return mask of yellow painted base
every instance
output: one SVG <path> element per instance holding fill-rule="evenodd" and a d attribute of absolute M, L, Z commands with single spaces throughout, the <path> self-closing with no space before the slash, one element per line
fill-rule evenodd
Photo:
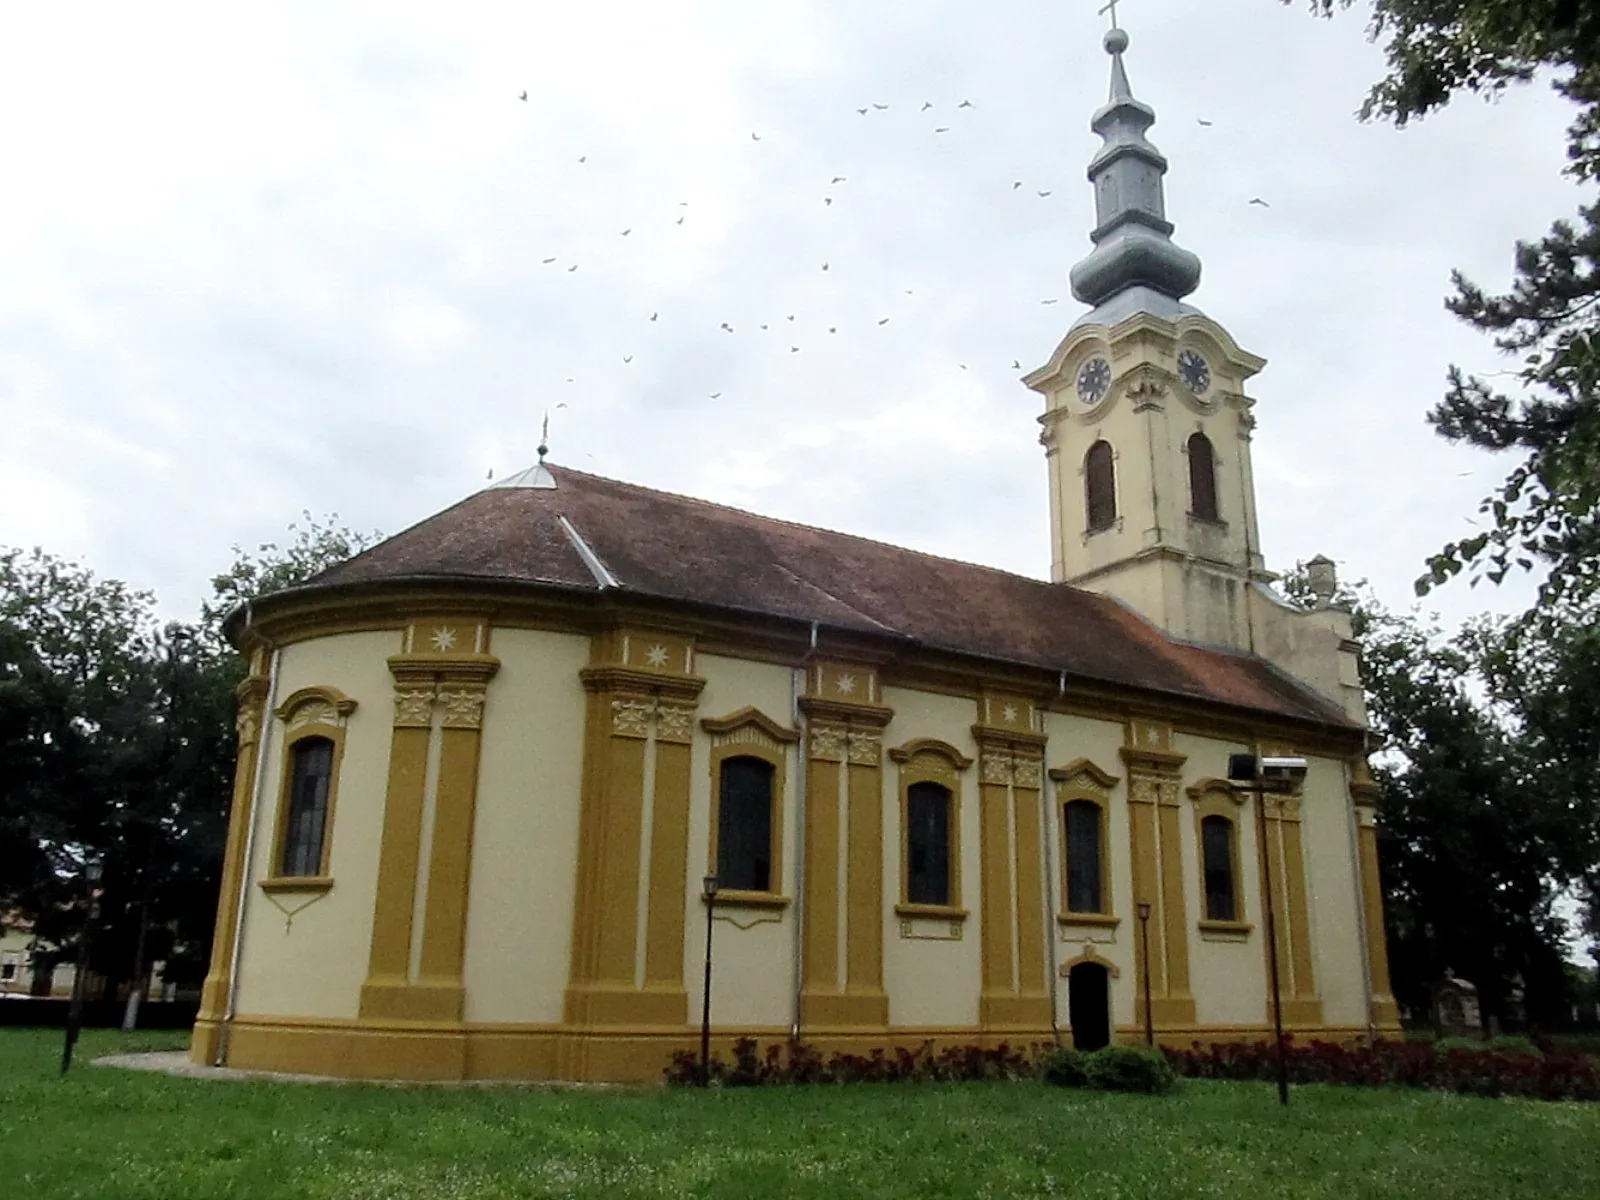
<path fill-rule="evenodd" d="M 429 1081 L 492 1080 L 563 1080 L 644 1084 L 659 1083 L 675 1052 L 699 1053 L 699 1030 L 693 1027 L 617 1030 L 546 1025 L 488 1025 L 342 1021 L 240 1016 L 229 1030 L 226 1066 L 241 1069 L 353 1078 Z M 936 1050 L 959 1045 L 997 1046 L 1003 1043 L 1023 1051 L 1055 1040 L 1049 1025 L 1019 1026 L 987 1031 L 964 1028 L 839 1028 L 802 1032 L 803 1042 L 824 1055 L 917 1048 L 930 1041 Z M 1268 1041 L 1273 1034 L 1269 1026 L 1192 1026 L 1158 1027 L 1156 1041 L 1171 1048 L 1188 1048 L 1197 1043 Z M 737 1038 L 756 1038 L 762 1049 L 788 1040 L 789 1030 L 780 1026 L 717 1031 L 712 1040 L 713 1051 L 727 1060 Z M 195 1025 L 189 1058 L 210 1065 L 215 1060 L 220 1024 L 210 1020 Z M 1368 1035 L 1365 1027 L 1319 1027 L 1291 1029 L 1296 1040 L 1361 1041 Z M 1118 1044 L 1141 1044 L 1145 1035 L 1142 1026 L 1120 1026 L 1115 1032 Z M 1061 1042 L 1070 1046 L 1071 1030 L 1061 1029 Z M 1380 1030 L 1382 1036 L 1399 1036 L 1397 1028 Z"/>

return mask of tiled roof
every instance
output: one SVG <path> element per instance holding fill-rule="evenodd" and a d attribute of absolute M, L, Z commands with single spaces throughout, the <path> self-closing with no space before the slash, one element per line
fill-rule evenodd
<path fill-rule="evenodd" d="M 1322 724 L 1353 727 L 1343 711 L 1258 658 L 1179 642 L 1112 599 L 1074 588 L 747 512 L 553 466 L 556 488 L 487 488 L 315 578 L 306 589 L 395 581 L 489 580 L 598 591 L 607 572 L 620 594 L 692 602 L 912 641 L 931 648 L 1061 671 L 1071 676 L 1226 704 Z M 598 574 L 581 557 L 563 519 L 599 561 Z"/>

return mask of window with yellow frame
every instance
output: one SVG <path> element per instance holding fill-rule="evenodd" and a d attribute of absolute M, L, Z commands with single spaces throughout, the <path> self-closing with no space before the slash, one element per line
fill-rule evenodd
<path fill-rule="evenodd" d="M 1118 921 L 1113 912 L 1109 844 L 1109 825 L 1111 792 L 1120 780 L 1086 759 L 1079 759 L 1063 768 L 1053 768 L 1049 774 L 1056 787 L 1055 796 L 1059 821 L 1062 873 L 1060 922 L 1067 924 L 1113 925 Z"/>
<path fill-rule="evenodd" d="M 330 859 L 339 770 L 343 755 L 348 716 L 356 709 L 356 702 L 335 688 L 319 686 L 300 689 L 287 698 L 274 712 L 284 727 L 281 774 L 268 877 L 260 885 L 269 891 L 322 890 L 331 886 Z"/>
<path fill-rule="evenodd" d="M 1195 807 L 1196 838 L 1202 892 L 1200 928 L 1203 934 L 1246 935 L 1254 927 L 1246 920 L 1239 830 L 1244 811 L 1245 793 L 1220 779 L 1207 779 L 1189 788 L 1188 794 Z"/>
<path fill-rule="evenodd" d="M 889 758 L 899 765 L 901 873 L 900 898 L 896 913 L 903 917 L 930 916 L 957 920 L 967 916 L 962 904 L 961 871 L 961 775 L 974 761 L 947 743 L 934 739 L 918 739 L 889 751 Z"/>
<path fill-rule="evenodd" d="M 701 726 L 712 736 L 709 866 L 718 878 L 717 905 L 783 905 L 783 833 L 788 749 L 800 736 L 751 707 L 727 717 L 702 719 Z"/>

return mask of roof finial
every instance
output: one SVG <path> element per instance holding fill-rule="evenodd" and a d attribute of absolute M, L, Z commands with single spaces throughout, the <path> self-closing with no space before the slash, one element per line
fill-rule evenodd
<path fill-rule="evenodd" d="M 548 443 L 549 413 L 548 409 L 544 411 L 541 435 L 541 441 L 537 449 L 539 464 L 542 465 L 549 449 Z"/>
<path fill-rule="evenodd" d="M 1104 36 L 1104 48 L 1113 57 L 1108 102 L 1094 114 L 1091 127 L 1105 142 L 1088 168 L 1096 199 L 1096 225 L 1091 235 L 1096 248 L 1070 272 L 1074 296 L 1094 307 L 1099 315 L 1121 318 L 1136 310 L 1150 312 L 1170 320 L 1185 312 L 1179 301 L 1199 285 L 1199 258 L 1171 243 L 1172 224 L 1166 220 L 1162 179 L 1168 164 L 1144 134 L 1155 121 L 1154 109 L 1133 97 L 1123 60 L 1130 39 L 1118 22 L 1117 0 L 1109 0 L 1099 12 L 1111 17 L 1111 27 Z M 1104 307 L 1119 295 L 1125 297 L 1114 311 Z"/>

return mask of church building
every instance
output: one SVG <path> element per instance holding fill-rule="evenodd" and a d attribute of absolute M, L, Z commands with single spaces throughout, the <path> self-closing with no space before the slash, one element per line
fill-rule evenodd
<path fill-rule="evenodd" d="M 1156 114 L 1132 95 L 1114 28 L 1110 100 L 1093 117 L 1094 248 L 1070 276 L 1086 312 L 1025 384 L 1039 394 L 1052 526 L 1049 583 L 594 476 L 542 461 L 294 588 L 234 613 L 228 631 L 252 664 L 238 697 L 239 753 L 214 949 L 191 1049 L 196 1062 L 361 1078 L 657 1081 L 674 1052 L 698 1046 L 706 929 L 715 935 L 711 1011 L 715 1042 L 800 1038 L 824 1051 L 919 1045 L 1142 1042 L 1148 1021 L 1162 1044 L 1267 1038 L 1273 1023 L 1266 899 L 1274 916 L 1282 1023 L 1295 1035 L 1348 1038 L 1398 1030 L 1388 978 L 1365 717 L 1348 614 L 1332 606 L 1332 563 L 1313 562 L 1317 607 L 1290 606 L 1275 594 L 1259 546 L 1250 454 L 1259 359 L 1185 299 L 1199 285 L 1200 260 L 1173 242 L 1162 189 L 1167 163 L 1145 136 Z M 1292 793 L 1260 798 L 1226 780 L 1234 753 L 1302 755 L 1309 770 Z"/>

